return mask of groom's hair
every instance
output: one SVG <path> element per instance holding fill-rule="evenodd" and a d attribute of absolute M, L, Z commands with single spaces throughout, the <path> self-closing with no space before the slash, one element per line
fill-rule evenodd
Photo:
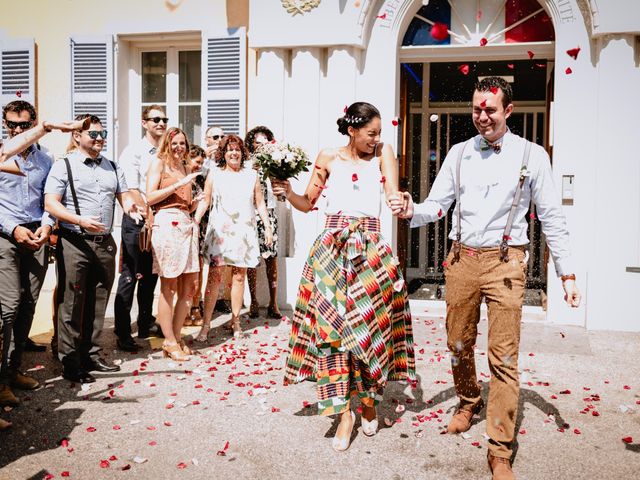
<path fill-rule="evenodd" d="M 486 77 L 479 81 L 475 85 L 475 91 L 484 92 L 491 91 L 492 89 L 499 88 L 503 93 L 503 100 L 502 98 L 503 107 L 505 108 L 512 103 L 513 97 L 513 91 L 511 86 L 504 78 L 496 76 L 489 76 L 491 77 Z"/>

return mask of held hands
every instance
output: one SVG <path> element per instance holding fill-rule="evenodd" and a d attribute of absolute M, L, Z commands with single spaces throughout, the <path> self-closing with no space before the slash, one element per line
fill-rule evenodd
<path fill-rule="evenodd" d="M 563 281 L 563 288 L 565 292 L 565 296 L 564 298 L 567 304 L 572 307 L 575 308 L 579 307 L 581 299 L 581 295 L 577 287 L 575 280 L 568 279 Z"/>
<path fill-rule="evenodd" d="M 282 180 L 272 179 L 271 182 L 273 192 L 275 196 L 283 196 L 287 198 L 291 192 L 291 186 L 289 180 Z"/>
<path fill-rule="evenodd" d="M 106 228 L 104 224 L 100 223 L 97 216 L 80 216 L 79 218 L 78 225 L 83 229 L 89 232 L 96 233 L 104 232 Z"/>
<path fill-rule="evenodd" d="M 393 215 L 397 216 L 404 219 L 411 218 L 413 215 L 413 202 L 410 193 L 406 192 L 398 192 L 389 195 L 386 200 L 387 205 L 391 210 Z"/>

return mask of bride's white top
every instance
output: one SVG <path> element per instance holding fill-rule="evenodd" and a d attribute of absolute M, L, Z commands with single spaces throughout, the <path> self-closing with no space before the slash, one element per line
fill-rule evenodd
<path fill-rule="evenodd" d="M 379 157 L 375 157 L 368 161 L 359 160 L 355 162 L 351 160 L 346 160 L 338 154 L 331 164 L 331 171 L 326 184 L 327 188 L 323 192 L 328 198 L 327 207 L 325 211 L 327 215 L 337 214 L 356 217 L 379 217 L 381 212 L 382 196 L 384 189 L 380 167 Z"/>

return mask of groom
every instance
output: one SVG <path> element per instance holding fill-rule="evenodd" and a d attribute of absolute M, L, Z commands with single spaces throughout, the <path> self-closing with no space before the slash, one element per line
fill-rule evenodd
<path fill-rule="evenodd" d="M 487 432 L 489 437 L 488 462 L 495 480 L 515 480 L 511 465 L 519 393 L 518 360 L 521 316 L 526 276 L 528 240 L 526 215 L 532 198 L 539 218 L 569 305 L 578 308 L 581 297 L 575 282 L 574 267 L 570 257 L 569 236 L 559 197 L 554 186 L 549 158 L 545 150 L 510 132 L 505 123 L 513 111 L 511 86 L 501 77 L 487 77 L 476 84 L 472 101 L 472 121 L 480 134 L 451 148 L 424 203 L 414 204 L 409 193 L 404 193 L 406 207 L 399 216 L 411 220 L 411 227 L 417 227 L 442 219 L 455 199 L 456 204 L 450 237 L 454 241 L 444 266 L 446 280 L 447 326 L 448 346 L 451 352 L 453 374 L 459 405 L 448 426 L 449 433 L 461 433 L 470 429 L 473 415 L 479 412 L 484 406 L 476 376 L 474 352 L 482 297 L 486 301 L 489 313 L 488 358 L 491 375 L 486 418 Z"/>

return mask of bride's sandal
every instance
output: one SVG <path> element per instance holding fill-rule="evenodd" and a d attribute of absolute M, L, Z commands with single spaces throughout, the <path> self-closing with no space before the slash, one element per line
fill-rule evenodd
<path fill-rule="evenodd" d="M 242 337 L 243 336 L 243 332 L 240 325 L 240 319 L 241 318 L 237 317 L 236 318 L 232 318 L 232 324 L 233 334 L 234 338 L 238 339 Z"/>
<path fill-rule="evenodd" d="M 185 355 L 193 355 L 194 353 L 189 346 L 187 346 L 183 339 L 179 343 L 180 346 Z"/>
<path fill-rule="evenodd" d="M 355 425 L 355 415 L 352 410 L 350 413 L 351 419 L 351 426 L 346 437 L 338 437 L 337 432 L 332 441 L 332 448 L 337 452 L 345 451 L 349 448 L 354 425 Z"/>
<path fill-rule="evenodd" d="M 185 361 L 189 361 L 190 357 L 182 350 L 181 346 L 177 343 L 173 344 L 163 343 L 162 348 L 163 352 L 163 356 L 172 360 L 180 362 Z"/>
<path fill-rule="evenodd" d="M 376 435 L 378 428 L 378 421 L 377 417 L 370 421 L 366 419 L 362 414 L 361 419 L 362 430 L 365 435 L 370 437 Z"/>

